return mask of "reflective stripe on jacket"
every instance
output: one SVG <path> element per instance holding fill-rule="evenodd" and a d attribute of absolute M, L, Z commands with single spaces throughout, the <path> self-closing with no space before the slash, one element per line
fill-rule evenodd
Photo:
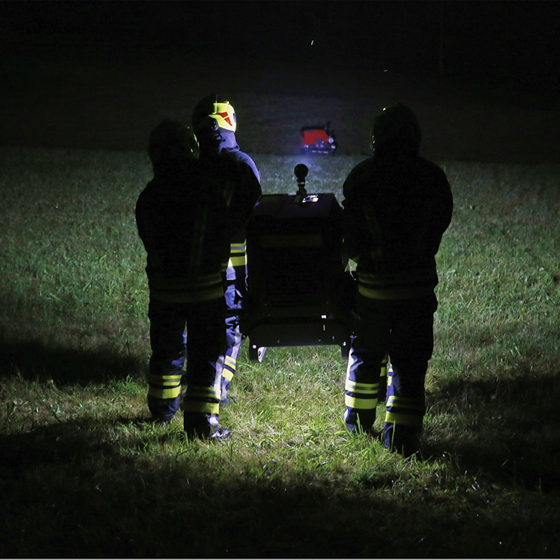
<path fill-rule="evenodd" d="M 394 157 L 373 156 L 357 165 L 350 173 L 344 184 L 343 219 L 344 245 L 349 257 L 357 262 L 358 290 L 365 298 L 392 300 L 422 298 L 431 294 L 438 282 L 435 258 L 444 232 L 450 224 L 453 205 L 451 190 L 444 171 L 433 163 L 418 156 L 394 155 Z"/>
<path fill-rule="evenodd" d="M 226 180 L 192 163 L 188 168 L 155 173 L 155 177 L 141 193 L 136 206 L 136 218 L 138 231 L 147 252 L 147 273 L 151 296 L 164 302 L 202 302 L 222 297 L 224 293 L 222 274 L 222 264 L 227 262 L 231 233 L 228 208 L 226 201 Z"/>
<path fill-rule="evenodd" d="M 382 299 L 386 300 L 401 299 L 412 299 L 425 297 L 430 295 L 437 284 L 437 274 L 435 268 L 427 268 L 429 269 L 409 270 L 405 272 L 389 273 L 370 273 L 362 271 L 358 271 L 358 290 L 360 294 L 371 299 Z"/>

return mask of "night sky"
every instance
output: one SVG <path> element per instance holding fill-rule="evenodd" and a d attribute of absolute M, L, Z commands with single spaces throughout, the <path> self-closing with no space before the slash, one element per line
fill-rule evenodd
<path fill-rule="evenodd" d="M 426 154 L 434 158 L 460 158 L 481 161 L 560 161 L 560 1 L 439 0 L 237 1 L 0 0 L 0 145 L 20 145 L 120 149 L 144 149 L 145 139 L 156 122 L 171 114 L 186 118 L 199 98 L 215 90 L 232 96 L 241 122 L 238 139 L 245 150 L 266 153 L 293 153 L 299 142 L 297 131 L 304 125 L 333 120 L 342 153 L 353 154 L 367 150 L 367 128 L 363 123 L 384 105 L 398 100 L 414 108 L 423 124 Z"/>
<path fill-rule="evenodd" d="M 3 36 L 34 35 L 48 36 L 75 35 L 125 42 L 132 40 L 186 44 L 194 56 L 230 56 L 293 60 L 312 59 L 326 65 L 346 64 L 384 70 L 432 75 L 464 76 L 491 82 L 507 80 L 520 86 L 553 89 L 558 86 L 559 69 L 560 2 L 535 0 L 519 1 L 464 1 L 460 0 L 410 1 L 232 1 L 94 1 L 60 1 L 20 0 L 16 2 L 3 0 L 0 4 L 0 31 Z"/>

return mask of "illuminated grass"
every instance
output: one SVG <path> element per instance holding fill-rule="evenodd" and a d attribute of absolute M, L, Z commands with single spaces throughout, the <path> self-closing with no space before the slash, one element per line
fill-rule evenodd
<path fill-rule="evenodd" d="M 2 305 L 0 309 L 0 492 L 3 498 L 0 525 L 2 556 L 148 557 L 201 556 L 220 557 L 557 557 L 560 468 L 558 393 L 560 273 L 558 167 L 478 164 L 443 162 L 455 194 L 455 216 L 439 253 L 440 304 L 435 323 L 436 345 L 428 376 L 428 409 L 423 445 L 427 461 L 411 462 L 386 453 L 377 441 L 347 433 L 342 422 L 345 363 L 336 347 L 271 348 L 260 365 L 249 362 L 245 344 L 231 391 L 234 402 L 222 410 L 221 420 L 234 434 L 227 444 L 183 441 L 180 414 L 168 428 L 146 424 L 145 375 L 149 352 L 144 254 L 135 229 L 134 204 L 151 173 L 144 153 L 0 148 L 0 208 Z M 255 155 L 265 192 L 294 192 L 293 166 L 303 160 L 309 167 L 308 192 L 335 192 L 341 200 L 342 181 L 359 158 L 340 156 L 304 160 L 296 156 Z M 380 404 L 376 427 L 380 427 L 384 409 Z"/>

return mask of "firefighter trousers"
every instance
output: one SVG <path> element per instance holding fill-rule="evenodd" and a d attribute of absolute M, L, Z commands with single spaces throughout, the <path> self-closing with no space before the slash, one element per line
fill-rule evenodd
<path fill-rule="evenodd" d="M 182 385 L 185 388 L 182 407 L 186 414 L 203 414 L 207 416 L 219 414 L 220 386 L 225 340 L 223 324 L 225 309 L 224 298 L 195 303 L 170 303 L 151 298 L 149 303 L 150 337 L 152 353 L 149 364 L 148 383 L 148 405 L 153 417 L 168 422 L 179 408 Z M 186 360 L 186 374 L 182 373 Z"/>
<path fill-rule="evenodd" d="M 345 399 L 346 409 L 344 417 L 348 429 L 352 431 L 360 427 L 365 431 L 370 431 L 376 418 L 376 408 L 378 401 L 380 374 L 385 356 L 389 354 L 392 371 L 387 383 L 386 410 L 383 439 L 386 447 L 397 448 L 421 432 L 425 407 L 425 378 L 429 360 L 433 351 L 433 315 L 437 308 L 437 301 L 435 295 L 420 299 L 402 300 L 374 300 L 358 294 L 356 298 L 355 311 L 358 319 L 350 350 L 345 387 Z"/>

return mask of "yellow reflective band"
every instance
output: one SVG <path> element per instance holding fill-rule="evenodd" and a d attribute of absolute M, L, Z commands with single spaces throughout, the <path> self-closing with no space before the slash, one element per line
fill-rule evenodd
<path fill-rule="evenodd" d="M 234 253 L 238 253 L 245 252 L 246 250 L 246 241 L 242 241 L 244 242 L 234 242 L 230 244 L 230 252 Z"/>
<path fill-rule="evenodd" d="M 161 384 L 165 387 L 173 387 L 179 385 L 180 385 L 180 376 L 179 378 L 173 377 L 172 378 L 167 380 L 163 376 Z"/>
<path fill-rule="evenodd" d="M 246 244 L 246 240 L 242 242 L 234 242 L 230 244 L 230 257 L 228 263 L 229 267 L 243 266 L 247 266 Z"/>
<path fill-rule="evenodd" d="M 382 361 L 380 373 L 380 377 L 384 377 L 387 376 L 388 358 L 388 356 L 385 356 Z"/>
<path fill-rule="evenodd" d="M 378 390 L 378 383 L 373 384 L 361 383 L 357 383 L 347 379 L 345 386 L 345 390 L 351 392 L 355 393 L 370 394 L 377 394 Z"/>
<path fill-rule="evenodd" d="M 382 288 L 389 286 L 397 286 L 424 285 L 430 284 L 434 281 L 435 275 L 435 269 L 430 268 L 405 271 L 403 272 L 392 272 L 370 273 L 362 271 L 358 271 L 358 280 L 373 287 Z"/>
<path fill-rule="evenodd" d="M 388 300 L 409 299 L 417 299 L 428 296 L 433 293 L 433 288 L 430 286 L 426 286 L 402 288 L 389 288 L 377 289 L 369 288 L 360 283 L 358 286 L 358 291 L 361 295 L 370 299 Z"/>
<path fill-rule="evenodd" d="M 228 262 L 228 266 L 230 267 L 234 267 L 247 265 L 247 257 L 248 256 L 244 255 L 243 256 L 233 257 L 230 258 Z"/>
<path fill-rule="evenodd" d="M 413 410 L 419 410 L 424 411 L 424 404 L 417 399 L 408 398 L 396 396 L 393 395 L 388 398 L 387 403 L 387 407 L 401 407 Z"/>
<path fill-rule="evenodd" d="M 180 386 L 168 389 L 163 389 L 150 386 L 148 390 L 148 395 L 155 398 L 162 399 L 175 398 L 180 395 Z"/>
<path fill-rule="evenodd" d="M 228 130 L 235 132 L 236 128 L 236 119 L 235 112 L 233 108 L 228 101 L 221 103 L 214 103 L 214 113 L 209 115 L 209 116 L 217 121 L 219 127 L 223 129 Z"/>
<path fill-rule="evenodd" d="M 180 385 L 181 381 L 181 376 L 160 376 L 148 373 L 147 378 L 149 384 L 157 386 L 170 387 L 176 386 Z"/>
<path fill-rule="evenodd" d="M 211 403 L 198 401 L 185 401 L 183 404 L 183 410 L 186 412 L 196 413 L 219 414 L 219 402 L 215 403 Z"/>
<path fill-rule="evenodd" d="M 220 399 L 220 392 L 216 385 L 209 387 L 200 387 L 192 388 L 188 386 L 185 395 L 186 399 Z"/>
<path fill-rule="evenodd" d="M 226 355 L 225 359 L 224 368 L 222 372 L 222 376 L 225 377 L 230 380 L 235 372 L 236 368 L 236 361 L 235 359 L 231 357 Z"/>
<path fill-rule="evenodd" d="M 345 405 L 349 407 L 364 410 L 371 410 L 376 408 L 377 404 L 377 398 L 368 399 L 364 399 L 352 397 L 345 395 Z"/>
<path fill-rule="evenodd" d="M 164 387 L 176 387 L 179 383 L 176 381 L 160 381 L 162 382 L 160 384 Z"/>
<path fill-rule="evenodd" d="M 398 424 L 407 426 L 418 427 L 422 427 L 423 420 L 423 416 L 411 415 L 404 414 L 391 412 L 387 412 L 385 418 L 386 423 Z"/>

